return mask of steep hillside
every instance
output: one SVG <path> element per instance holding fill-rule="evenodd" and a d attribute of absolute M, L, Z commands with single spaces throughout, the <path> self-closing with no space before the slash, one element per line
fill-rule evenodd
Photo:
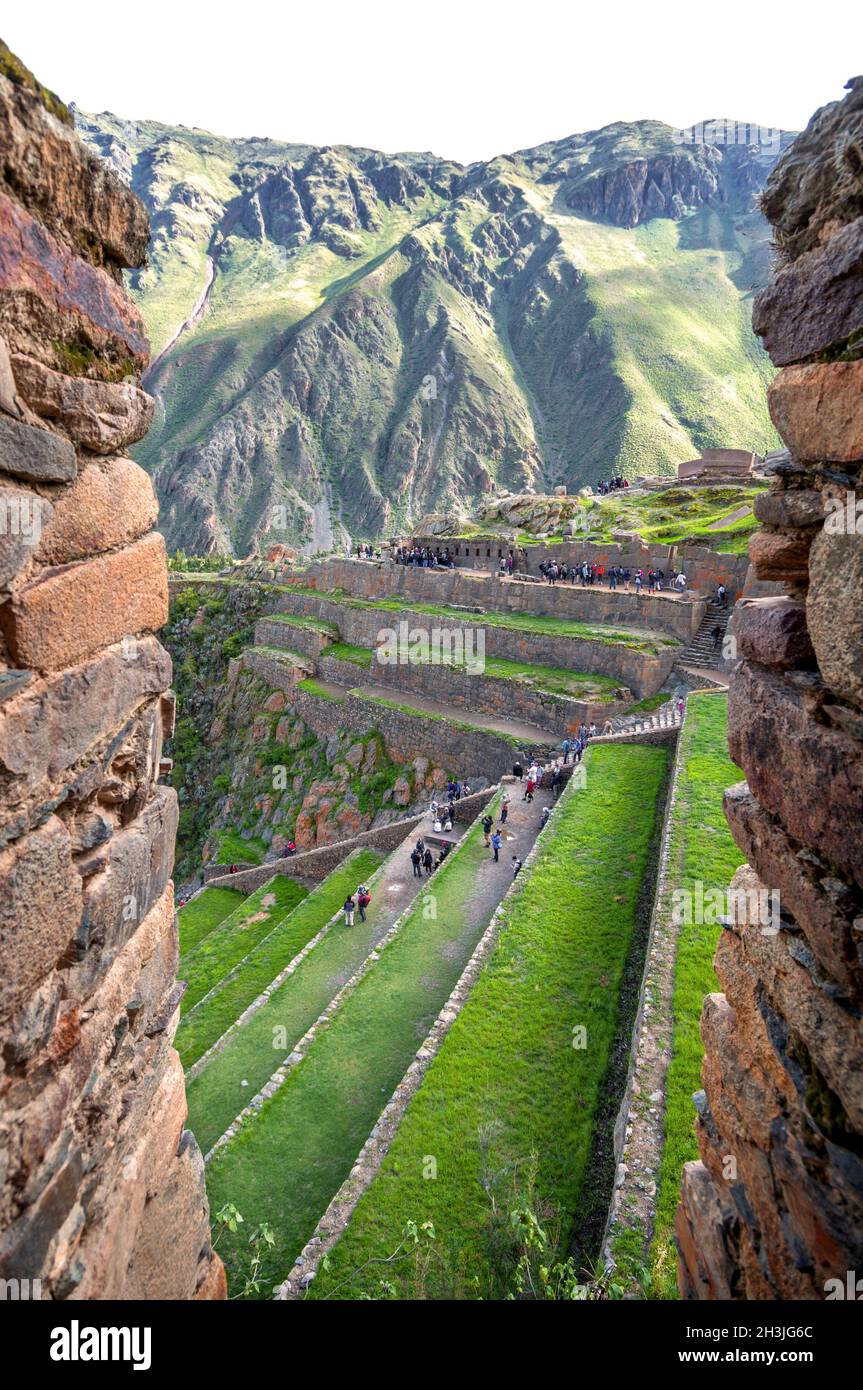
<path fill-rule="evenodd" d="M 767 228 L 753 204 L 775 157 L 751 144 L 677 144 L 670 128 L 655 122 L 613 126 L 466 168 L 430 156 L 223 139 L 198 131 L 75 113 L 80 130 L 145 200 L 154 221 L 151 265 L 131 282 L 148 322 L 155 358 L 146 382 L 159 401 L 158 420 L 137 453 L 156 479 L 168 543 L 193 552 L 247 552 L 277 540 L 321 549 L 350 535 L 376 537 L 432 510 L 473 506 L 494 490 L 590 483 L 613 471 L 664 473 L 711 444 L 766 449 L 776 444 L 763 399 L 769 364 L 750 328 L 750 300 L 768 270 Z"/>

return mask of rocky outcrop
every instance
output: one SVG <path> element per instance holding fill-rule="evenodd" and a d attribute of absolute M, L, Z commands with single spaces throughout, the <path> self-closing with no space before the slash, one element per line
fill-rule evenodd
<path fill-rule="evenodd" d="M 153 404 L 137 383 L 148 352 L 142 320 L 123 287 L 122 270 L 143 265 L 148 236 L 147 215 L 137 198 L 79 142 L 67 112 L 8 53 L 0 50 L 0 610 L 0 1072 L 0 1279 L 25 1298 L 39 1280 L 42 1299 L 224 1298 L 223 1266 L 211 1250 L 201 1154 L 186 1126 L 183 1072 L 172 1044 L 182 990 L 176 983 L 178 942 L 171 881 L 178 810 L 175 792 L 160 784 L 163 743 L 174 727 L 170 659 L 153 634 L 167 617 L 167 579 L 163 538 L 151 531 L 158 510 L 150 478 L 122 451 L 146 432 Z"/>
<path fill-rule="evenodd" d="M 863 863 L 859 830 L 863 817 L 863 529 L 857 507 L 863 464 L 863 399 L 859 355 L 863 314 L 859 246 L 863 193 L 860 149 L 863 79 L 857 78 L 845 100 L 823 109 L 776 167 L 763 200 L 785 262 L 756 304 L 755 321 L 781 371 L 770 389 L 770 410 L 790 450 L 773 463 L 770 490 L 755 502 L 763 528 L 749 546 L 756 581 L 782 582 L 785 597 L 745 598 L 737 605 L 736 632 L 742 661 L 730 684 L 729 750 L 748 780 L 726 793 L 726 816 L 747 861 L 733 883 L 745 906 L 722 934 L 714 965 L 724 992 L 707 998 L 702 1017 L 704 1091 L 697 1097 L 700 1162 L 686 1164 L 677 1221 L 680 1293 L 689 1298 L 822 1299 L 863 1266 L 863 939 Z M 779 893 L 781 920 L 768 925 L 753 908 L 764 886 Z"/>

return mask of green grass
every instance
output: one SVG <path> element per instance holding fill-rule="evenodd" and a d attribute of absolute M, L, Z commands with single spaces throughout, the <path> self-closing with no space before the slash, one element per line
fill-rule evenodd
<path fill-rule="evenodd" d="M 625 716 L 650 713 L 666 703 L 672 696 L 666 691 L 647 697 L 632 705 L 628 705 L 620 713 Z"/>
<path fill-rule="evenodd" d="M 298 615 L 279 613 L 265 614 L 267 621 L 282 623 L 289 626 L 299 627 L 317 632 L 321 634 L 338 638 L 339 631 L 336 625 L 308 615 Z"/>
<path fill-rule="evenodd" d="M 692 1094 L 699 1089 L 702 1052 L 700 1021 L 704 996 L 718 988 L 712 961 L 721 928 L 713 924 L 681 926 L 674 974 L 672 1055 L 667 1076 L 664 1150 L 658 1180 L 657 1216 L 649 1263 L 656 1295 L 676 1298 L 676 1257 L 673 1240 L 673 1226 L 684 1162 L 698 1158 Z M 727 753 L 727 695 L 698 692 L 690 696 L 678 754 L 682 764 L 670 833 L 668 888 L 693 891 L 699 881 L 706 891 L 726 888 L 743 858 L 729 831 L 722 809 L 722 792 L 742 777 Z"/>
<path fill-rule="evenodd" d="M 681 645 L 674 638 L 634 629 L 622 629 L 600 624 L 591 624 L 545 615 L 516 615 L 490 611 L 474 614 L 459 609 L 412 600 L 367 600 L 349 596 L 337 590 L 323 592 L 298 585 L 284 586 L 284 591 L 335 602 L 345 607 L 392 613 L 413 612 L 444 618 L 453 623 L 497 627 L 514 631 L 566 637 L 615 645 L 621 644 L 642 651 L 655 654 L 660 647 Z"/>
<path fill-rule="evenodd" d="M 638 915 L 640 885 L 655 839 L 657 804 L 669 755 L 660 748 L 599 746 L 589 750 L 586 788 L 568 788 L 530 872 L 522 874 L 506 907 L 499 942 L 409 1107 L 377 1177 L 359 1203 L 344 1237 L 331 1254 L 330 1271 L 319 1275 L 311 1290 L 315 1298 L 337 1290 L 340 1298 L 377 1294 L 380 1270 L 373 1267 L 351 1277 L 366 1261 L 386 1255 L 398 1245 L 405 1223 L 433 1221 L 442 1265 L 435 1275 L 440 1297 L 503 1297 L 507 1280 L 489 1250 L 490 1196 L 484 1189 L 480 1134 L 490 1137 L 487 1173 L 501 1173 L 493 1193 L 508 1221 L 507 1199 L 534 1154 L 537 1160 L 537 1196 L 557 1211 L 563 1245 L 586 1203 L 593 1202 L 600 1177 L 590 1165 L 595 1123 L 618 1021 L 621 984 Z M 402 1298 L 418 1296 L 409 1273 L 386 1269 Z M 573 1029 L 586 1027 L 586 1047 L 575 1049 Z M 429 1156 L 436 1160 L 436 1180 L 428 1180 Z"/>
<path fill-rule="evenodd" d="M 243 895 L 232 888 L 205 888 L 194 900 L 178 911 L 179 940 L 181 953 L 187 953 L 194 947 L 216 926 L 232 913 L 244 900 Z"/>
<path fill-rule="evenodd" d="M 247 839 L 232 830 L 216 830 L 218 844 L 216 862 L 220 864 L 229 864 L 237 862 L 244 862 L 254 865 L 260 865 L 263 861 L 268 848 L 263 840 L 252 837 Z"/>
<path fill-rule="evenodd" d="M 323 655 L 354 664 L 367 668 L 371 666 L 373 653 L 370 649 L 342 642 L 337 642 L 326 648 Z"/>
<path fill-rule="evenodd" d="M 381 863 L 381 855 L 375 850 L 361 849 L 354 852 L 275 926 L 246 956 L 236 970 L 220 982 L 212 994 L 183 1019 L 174 1041 L 184 1066 L 188 1068 L 212 1046 L 340 908 L 348 892 L 374 873 Z M 274 1068 L 268 1023 L 264 1025 L 263 1036 L 250 1018 L 241 1035 L 210 1063 L 206 1073 L 190 1086 L 195 1116 L 200 1116 L 202 1138 L 210 1136 L 215 1125 L 217 1138 L 241 1107 L 239 1081 L 261 1074 L 254 1069 L 254 1053 L 257 1048 L 264 1063 L 264 1081 Z M 300 987 L 300 1006 L 310 1011 L 317 1006 L 309 983 Z M 287 996 L 298 991 L 290 976 L 283 986 L 276 1009 L 281 1009 Z M 259 1045 L 261 1035 L 267 1040 L 267 1048 L 261 1051 Z M 308 982 L 315 969 L 304 972 L 302 979 Z M 236 1107 L 223 1123 L 224 1111 Z M 225 1105 L 212 1098 L 224 1096 Z M 305 1030 L 300 1026 L 297 1038 Z"/>
<path fill-rule="evenodd" d="M 276 873 L 272 879 L 244 900 L 241 906 L 214 928 L 191 950 L 180 959 L 179 975 L 188 985 L 181 1012 L 186 1013 L 229 971 L 288 913 L 306 896 L 307 890 L 292 879 Z"/>
<path fill-rule="evenodd" d="M 248 1228 L 266 1219 L 274 1229 L 275 1245 L 266 1252 L 263 1274 L 266 1287 L 284 1276 L 353 1163 L 368 1134 L 453 987 L 488 920 L 483 906 L 470 904 L 480 866 L 488 856 L 478 823 L 469 831 L 430 881 L 437 916 L 429 916 L 427 891 L 420 894 L 408 912 L 401 929 L 314 1043 L 308 1054 L 259 1113 L 208 1165 L 208 1190 L 214 1210 L 231 1201 L 241 1210 Z M 234 1280 L 249 1268 L 245 1240 L 228 1234 L 219 1248 Z"/>
<path fill-rule="evenodd" d="M 760 525 L 752 509 L 756 497 L 766 490 L 766 485 L 730 485 L 724 486 L 683 486 L 664 489 L 637 496 L 619 492 L 599 499 L 588 511 L 591 540 L 610 541 L 614 530 L 637 531 L 646 541 L 667 544 L 679 544 L 689 539 L 711 542 L 718 551 L 725 553 L 745 550 L 750 537 Z M 729 520 L 742 506 L 748 508 L 745 515 Z"/>
<path fill-rule="evenodd" d="M 297 682 L 297 688 L 307 694 L 338 704 L 344 703 L 344 697 L 335 694 L 331 691 L 327 689 L 317 680 L 313 678 L 306 678 Z"/>

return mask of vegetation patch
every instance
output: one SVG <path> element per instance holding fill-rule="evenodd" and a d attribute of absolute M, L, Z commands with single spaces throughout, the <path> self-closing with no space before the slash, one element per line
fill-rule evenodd
<path fill-rule="evenodd" d="M 297 682 L 297 689 L 307 694 L 338 704 L 344 703 L 344 696 L 338 695 L 313 678 L 306 678 Z"/>
<path fill-rule="evenodd" d="M 699 1088 L 703 1048 L 700 1035 L 700 1018 L 705 995 L 719 988 L 712 964 L 720 929 L 715 923 L 693 924 L 680 926 L 674 974 L 672 1055 L 667 1075 L 664 1151 L 658 1181 L 656 1224 L 650 1259 L 653 1296 L 676 1298 L 676 1256 L 673 1238 L 673 1225 L 684 1163 L 698 1158 L 692 1096 Z M 743 858 L 726 824 L 722 808 L 723 790 L 741 779 L 740 771 L 727 754 L 727 695 L 704 692 L 690 695 L 679 747 L 680 772 L 669 834 L 668 891 L 683 890 L 696 895 L 700 883 L 705 894 L 713 890 L 725 890 Z"/>
<path fill-rule="evenodd" d="M 260 865 L 264 860 L 268 848 L 263 840 L 252 837 L 245 837 L 233 830 L 221 829 L 216 832 L 218 850 L 216 862 L 228 865 L 235 862 L 246 862 L 253 865 Z"/>
<path fill-rule="evenodd" d="M 358 849 L 275 926 L 197 1008 L 184 1018 L 174 1041 L 186 1069 L 211 1047 L 335 914 L 348 894 L 375 872 L 383 856 L 373 849 Z M 277 1064 L 273 1054 L 273 1017 L 277 1012 L 286 1031 L 291 1024 L 299 1027 L 295 1037 L 289 1038 L 283 1055 L 305 1030 L 298 1019 L 283 1013 L 286 999 L 298 991 L 291 975 L 278 990 L 278 1003 L 271 1002 L 255 1015 L 189 1087 L 191 1123 L 202 1144 L 211 1145 L 244 1105 L 242 1080 L 254 1086 L 253 1095 Z M 312 1022 L 322 1011 L 312 985 L 318 973 L 314 969 L 304 972 L 297 1005 Z M 265 1011 L 268 1019 L 262 1024 L 257 1021 Z M 321 979 L 327 979 L 325 962 Z"/>
<path fill-rule="evenodd" d="M 180 961 L 179 975 L 188 985 L 181 1010 L 185 1014 L 256 945 L 306 896 L 307 890 L 292 879 L 276 873 L 270 881 L 243 900 L 242 905 L 210 932 Z"/>
<path fill-rule="evenodd" d="M 216 887 L 205 889 L 178 912 L 179 939 L 181 953 L 188 953 L 216 926 L 237 909 L 244 901 L 244 894 L 232 889 Z"/>
<path fill-rule="evenodd" d="M 401 928 L 313 1044 L 309 1052 L 257 1115 L 208 1165 L 208 1191 L 215 1210 L 230 1200 L 251 1225 L 270 1222 L 275 1240 L 265 1257 L 264 1276 L 273 1286 L 288 1269 L 352 1165 L 368 1134 L 458 979 L 487 923 L 487 910 L 476 899 L 477 873 L 487 855 L 480 825 L 475 824 L 429 882 L 434 904 L 433 916 L 428 892 L 422 892 L 408 911 Z M 231 1282 L 243 1285 L 250 1255 L 242 1238 L 230 1239 L 219 1250 L 228 1265 Z M 321 949 L 317 946 L 304 964 L 309 965 Z"/>
<path fill-rule="evenodd" d="M 357 1206 L 346 1233 L 311 1288 L 311 1297 L 381 1297 L 379 1261 L 398 1245 L 406 1224 L 432 1222 L 436 1235 L 435 1260 L 419 1282 L 413 1262 L 382 1270 L 399 1297 L 504 1298 L 513 1293 L 519 1223 L 511 1215 L 538 1202 L 564 1256 L 574 1226 L 580 1223 L 597 1190 L 607 1192 L 609 1173 L 597 1170 L 594 1136 L 618 1027 L 622 987 L 638 924 L 642 880 L 652 855 L 668 754 L 663 748 L 600 745 L 589 750 L 586 787 L 568 789 L 529 873 L 523 873 L 506 902 L 498 944 L 414 1097 L 378 1175 Z"/>

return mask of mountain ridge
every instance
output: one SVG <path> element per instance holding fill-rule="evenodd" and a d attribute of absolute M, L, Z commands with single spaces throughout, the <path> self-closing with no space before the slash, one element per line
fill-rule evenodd
<path fill-rule="evenodd" d="M 261 137 L 242 140 L 75 110 L 81 135 L 142 195 L 154 225 L 150 267 L 130 278 L 151 332 L 154 358 L 147 378 L 158 404 L 156 424 L 136 453 L 155 478 L 168 543 L 194 553 L 246 553 L 280 540 L 312 550 L 400 528 L 428 510 L 472 508 L 496 491 L 590 483 L 613 472 L 662 474 L 711 444 L 767 449 L 776 441 L 762 399 L 771 368 L 749 325 L 750 298 L 769 272 L 769 234 L 754 201 L 776 157 L 755 145 L 689 145 L 661 122 L 621 123 L 466 166 L 425 154 L 392 154 L 346 146 L 294 146 Z"/>

